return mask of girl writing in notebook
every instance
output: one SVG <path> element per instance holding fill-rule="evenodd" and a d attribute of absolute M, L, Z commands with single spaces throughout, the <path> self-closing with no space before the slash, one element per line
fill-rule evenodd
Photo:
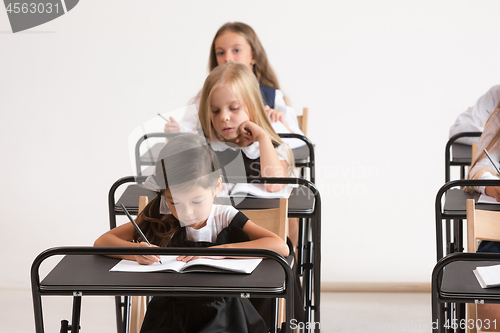
<path fill-rule="evenodd" d="M 238 62 L 247 66 L 255 75 L 260 85 L 260 91 L 264 101 L 266 114 L 270 119 L 272 124 L 278 132 L 288 131 L 291 133 L 303 134 L 298 125 L 297 117 L 295 111 L 286 105 L 283 93 L 279 89 L 279 85 L 278 80 L 268 60 L 267 55 L 258 37 L 253 29 L 246 24 L 239 22 L 225 23 L 217 32 L 212 42 L 209 59 L 209 70 L 211 71 L 218 66 L 228 62 Z M 194 129 L 198 120 L 196 112 L 188 112 L 178 124 L 171 116 L 170 121 L 165 126 L 165 132 L 186 132 Z M 200 101 L 199 96 L 197 96 L 194 103 L 199 107 Z"/>
<path fill-rule="evenodd" d="M 477 144 L 478 157 L 473 162 L 469 174 L 469 179 L 500 179 L 500 177 L 492 163 L 486 155 L 483 150 L 486 149 L 491 157 L 497 168 L 499 168 L 500 156 L 500 102 L 499 102 L 486 123 L 484 130 Z M 477 306 L 477 311 L 478 319 L 484 320 L 488 319 L 492 321 L 496 319 L 500 320 L 500 304 L 485 304 Z M 500 242 L 481 241 L 476 252 L 489 252 L 500 253 Z M 483 186 L 481 187 L 475 187 L 476 191 L 493 197 L 500 202 L 500 186 Z"/>
<path fill-rule="evenodd" d="M 289 253 L 288 246 L 275 234 L 255 224 L 231 206 L 218 205 L 214 204 L 214 198 L 222 188 L 221 172 L 216 156 L 205 140 L 194 134 L 184 134 L 171 139 L 161 151 L 156 164 L 155 176 L 150 176 L 146 182 L 148 187 L 155 189 L 159 195 L 150 202 L 136 220 L 143 233 L 153 246 L 171 247 L 196 246 L 207 246 L 219 248 L 258 248 L 272 250 L 286 257 Z M 143 333 L 156 332 L 267 332 L 267 328 L 262 318 L 247 299 L 215 297 L 208 298 L 154 297 L 149 304 L 141 331 Z M 95 241 L 95 246 L 114 246 L 143 247 L 148 246 L 136 231 L 132 223 L 127 223 L 105 233 Z M 133 260 L 146 265 L 160 261 L 157 256 L 125 256 L 121 258 Z M 195 258 L 191 256 L 179 256 L 177 260 L 188 261 Z"/>

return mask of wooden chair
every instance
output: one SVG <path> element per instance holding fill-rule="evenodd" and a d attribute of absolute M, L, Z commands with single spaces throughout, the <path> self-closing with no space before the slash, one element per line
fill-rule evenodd
<path fill-rule="evenodd" d="M 273 232 L 286 242 L 286 239 L 288 235 L 288 225 L 287 221 L 288 203 L 288 199 L 280 198 L 279 208 L 272 209 L 256 210 L 248 210 L 242 211 L 251 221 L 260 226 L 268 230 Z"/>
<path fill-rule="evenodd" d="M 288 213 L 288 199 L 280 198 L 279 208 L 260 210 L 248 210 L 242 211 L 252 222 L 274 233 L 286 242 L 288 234 L 287 211 Z M 130 324 L 129 333 L 139 333 L 145 315 L 147 304 L 147 296 L 132 296 L 130 312 Z M 284 299 L 280 299 L 279 305 L 280 307 L 278 320 L 281 324 L 285 319 L 285 303 Z M 139 214 L 148 203 L 148 197 L 142 195 L 139 200 Z"/>
<path fill-rule="evenodd" d="M 279 208 L 260 210 L 248 210 L 242 211 L 252 222 L 278 235 L 283 241 L 287 242 L 289 224 L 287 220 L 288 208 L 288 199 L 280 198 Z M 279 324 L 285 322 L 285 300 L 281 298 L 279 302 L 278 319 Z"/>
<path fill-rule="evenodd" d="M 130 316 L 129 333 L 139 333 L 140 331 L 145 314 L 147 305 L 147 296 L 131 296 L 130 312 Z M 143 210 L 148 203 L 149 200 L 147 196 L 141 196 L 139 199 L 138 214 Z"/>
<path fill-rule="evenodd" d="M 493 241 L 500 241 L 500 211 L 476 210 L 475 207 L 475 201 L 472 199 L 467 199 L 467 248 L 469 253 L 473 253 L 477 252 L 478 245 L 478 241 L 482 240 Z M 477 313 L 476 310 L 476 304 L 467 303 L 467 314 L 468 320 L 472 319 L 476 322 Z M 468 332 L 473 333 L 479 332 L 474 325 L 474 329 L 469 329 Z"/>
<path fill-rule="evenodd" d="M 308 108 L 304 107 L 306 108 L 303 108 L 303 112 L 302 115 L 298 116 L 297 117 L 298 122 L 300 130 L 305 134 L 303 135 L 307 137 L 308 119 Z"/>

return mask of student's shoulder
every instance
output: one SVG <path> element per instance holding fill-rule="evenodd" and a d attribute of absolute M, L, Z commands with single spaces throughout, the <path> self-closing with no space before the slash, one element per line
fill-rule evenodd
<path fill-rule="evenodd" d="M 235 208 L 233 206 L 227 205 L 219 205 L 215 204 L 214 206 L 213 204 L 213 213 L 214 217 L 225 217 L 232 216 L 236 215 L 239 211 Z"/>
<path fill-rule="evenodd" d="M 488 91 L 488 93 L 491 93 L 500 94 L 500 83 L 499 85 L 495 85 L 491 87 Z"/>

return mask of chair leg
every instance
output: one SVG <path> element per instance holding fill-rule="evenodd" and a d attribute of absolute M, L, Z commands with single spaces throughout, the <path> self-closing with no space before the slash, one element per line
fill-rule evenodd
<path fill-rule="evenodd" d="M 131 296 L 125 296 L 124 299 L 124 304 L 123 321 L 123 325 L 124 333 L 128 333 L 130 329 L 130 316 L 131 300 Z"/>
<path fill-rule="evenodd" d="M 278 331 L 278 313 L 279 311 L 278 300 L 279 299 L 275 298 L 273 299 L 272 300 L 272 308 L 274 309 L 274 313 L 271 320 L 271 325 L 270 332 L 273 333 L 277 333 Z"/>

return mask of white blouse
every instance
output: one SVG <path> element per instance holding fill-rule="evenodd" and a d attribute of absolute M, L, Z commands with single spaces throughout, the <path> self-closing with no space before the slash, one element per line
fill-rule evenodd
<path fill-rule="evenodd" d="M 484 124 L 488 119 L 500 99 L 500 85 L 496 85 L 491 88 L 482 96 L 478 99 L 474 106 L 462 113 L 457 117 L 456 121 L 450 128 L 450 137 L 456 134 L 464 132 L 482 132 L 484 129 Z M 467 144 L 471 144 L 477 142 L 478 138 L 461 138 L 456 141 L 458 142 Z"/>

